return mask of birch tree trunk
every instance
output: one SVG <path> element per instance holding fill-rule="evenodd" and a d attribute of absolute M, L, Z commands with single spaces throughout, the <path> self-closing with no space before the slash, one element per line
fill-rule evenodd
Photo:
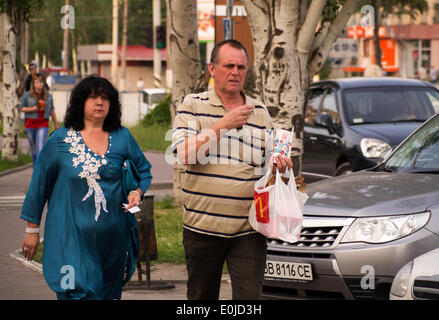
<path fill-rule="evenodd" d="M 200 58 L 198 39 L 197 5 L 196 0 L 167 0 L 166 4 L 170 19 L 170 27 L 168 47 L 172 66 L 172 100 L 174 115 L 176 103 L 184 96 L 195 91 L 198 83 L 202 75 L 202 66 Z"/>
<path fill-rule="evenodd" d="M 3 41 L 4 45 L 3 50 L 3 67 L 2 71 L 3 79 L 2 89 L 3 103 L 3 123 L 2 146 L 2 159 L 13 161 L 18 161 L 18 142 L 19 120 L 18 100 L 16 93 L 17 86 L 16 63 L 16 31 L 11 23 L 10 17 L 5 12 L 1 15 L 3 22 L 4 37 Z"/>
<path fill-rule="evenodd" d="M 126 86 L 127 66 L 127 38 L 128 16 L 128 0 L 124 0 L 123 19 L 122 43 L 122 47 L 121 68 L 120 90 L 125 90 Z"/>
<path fill-rule="evenodd" d="M 203 73 L 200 58 L 198 39 L 197 4 L 197 0 L 167 0 L 166 4 L 169 15 L 170 25 L 168 47 L 168 54 L 170 55 L 172 68 L 172 97 L 170 109 L 173 122 L 174 121 L 177 103 L 186 95 L 198 91 L 198 87 Z M 181 204 L 181 188 L 185 171 L 184 166 L 178 164 L 174 164 L 174 201 L 176 205 Z"/>
<path fill-rule="evenodd" d="M 118 87 L 118 82 L 119 78 L 117 74 L 118 70 L 118 4 L 119 0 L 113 0 L 112 5 L 113 3 L 112 24 L 112 47 L 111 70 L 111 79 L 113 84 L 117 89 Z"/>
<path fill-rule="evenodd" d="M 297 0 L 241 0 L 245 8 L 248 17 L 253 39 L 255 61 L 253 68 L 257 78 L 255 91 L 259 93 L 258 97 L 267 107 L 277 128 L 289 130 L 294 126 L 295 134 L 292 149 L 292 156 L 295 176 L 301 176 L 303 146 L 303 118 L 306 94 L 313 76 L 320 70 L 329 54 L 330 48 L 342 31 L 348 20 L 360 3 L 360 0 L 346 0 L 333 21 L 322 20 L 324 7 L 328 5 L 326 0 L 314 0 L 310 2 Z"/>

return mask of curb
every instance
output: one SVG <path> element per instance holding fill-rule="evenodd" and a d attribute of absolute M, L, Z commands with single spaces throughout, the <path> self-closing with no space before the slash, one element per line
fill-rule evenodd
<path fill-rule="evenodd" d="M 32 163 L 28 163 L 28 164 L 18 167 L 6 170 L 0 172 L 0 177 L 13 173 L 24 170 L 25 169 L 32 167 L 33 165 Z"/>
<path fill-rule="evenodd" d="M 152 182 L 148 190 L 156 190 L 173 189 L 173 180 L 166 180 L 164 181 L 156 182 Z M 17 172 L 24 170 L 33 166 L 32 163 L 28 163 L 28 164 L 18 167 L 6 170 L 0 172 L 0 177 Z"/>
<path fill-rule="evenodd" d="M 148 191 L 151 190 L 158 190 L 169 189 L 173 189 L 173 181 L 171 180 L 167 180 L 163 181 L 157 182 L 155 184 L 153 181 L 148 189 Z"/>
<path fill-rule="evenodd" d="M 27 267 L 33 270 L 39 272 L 37 273 L 43 274 L 42 268 L 42 264 L 39 263 L 32 260 L 33 261 L 29 261 L 24 258 L 20 253 L 20 249 L 17 250 L 9 254 L 9 256 L 17 260 L 23 264 Z"/>

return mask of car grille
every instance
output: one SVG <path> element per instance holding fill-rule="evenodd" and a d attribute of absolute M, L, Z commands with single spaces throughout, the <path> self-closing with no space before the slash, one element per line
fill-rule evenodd
<path fill-rule="evenodd" d="M 414 283 L 413 290 L 413 296 L 417 299 L 435 299 L 435 300 L 439 299 L 439 281 L 424 280 L 420 280 L 416 279 Z"/>
<path fill-rule="evenodd" d="M 337 239 L 340 233 L 344 226 L 332 226 L 330 227 L 303 227 L 301 232 L 301 236 L 298 242 L 293 243 L 285 242 L 281 240 L 272 239 L 268 239 L 268 243 L 274 245 L 280 245 L 292 247 L 303 248 L 324 248 L 331 247 Z"/>
<path fill-rule="evenodd" d="M 362 278 L 344 278 L 345 282 L 348 286 L 355 300 L 388 300 L 393 279 L 394 278 L 388 277 L 374 277 L 374 285 L 372 288 L 368 282 L 367 285 L 364 289 L 361 284 Z"/>

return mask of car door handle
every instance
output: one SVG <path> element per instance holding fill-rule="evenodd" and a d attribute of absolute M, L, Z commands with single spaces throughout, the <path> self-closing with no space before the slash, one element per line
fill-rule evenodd
<path fill-rule="evenodd" d="M 311 135 L 310 140 L 315 141 L 317 141 L 317 137 L 312 136 Z"/>

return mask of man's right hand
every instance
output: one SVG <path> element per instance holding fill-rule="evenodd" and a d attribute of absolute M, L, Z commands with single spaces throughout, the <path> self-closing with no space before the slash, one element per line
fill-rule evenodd
<path fill-rule="evenodd" d="M 248 119 L 250 115 L 253 111 L 254 110 L 254 106 L 248 105 L 242 105 L 237 107 L 236 107 L 228 112 L 220 121 L 221 123 L 221 127 L 222 127 L 229 130 L 235 128 L 239 128 L 246 124 Z"/>

